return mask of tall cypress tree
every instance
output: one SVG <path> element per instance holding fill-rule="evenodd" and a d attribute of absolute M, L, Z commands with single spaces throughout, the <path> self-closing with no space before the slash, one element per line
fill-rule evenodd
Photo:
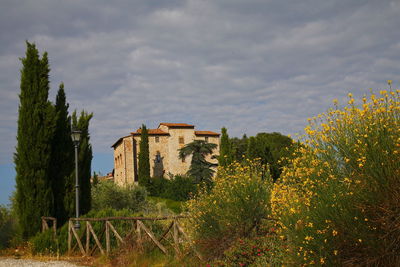
<path fill-rule="evenodd" d="M 27 42 L 26 57 L 21 59 L 23 65 L 21 72 L 19 115 L 18 120 L 17 144 L 14 159 L 16 171 L 16 198 L 17 210 L 22 236 L 25 238 L 31 237 L 39 231 L 41 223 L 40 218 L 42 216 L 51 215 L 54 210 L 52 189 L 51 182 L 51 154 L 52 150 L 51 143 L 55 128 L 55 113 L 54 108 L 48 100 L 49 84 L 49 67 L 47 54 L 45 52 L 41 59 L 35 45 Z"/>
<path fill-rule="evenodd" d="M 89 126 L 90 121 L 93 116 L 93 113 L 88 113 L 83 110 L 78 118 L 75 110 L 72 115 L 72 128 L 81 131 L 81 135 L 78 150 L 78 168 L 79 190 L 79 204 L 80 208 L 79 211 L 80 215 L 86 214 L 91 208 L 91 185 L 90 181 L 91 175 L 91 162 L 93 157 L 92 152 L 92 148 L 90 143 Z M 74 168 L 66 183 L 66 193 L 64 201 L 67 212 L 70 217 L 75 217 L 75 170 Z"/>
<path fill-rule="evenodd" d="M 52 179 L 52 187 L 54 199 L 54 211 L 53 216 L 57 218 L 60 226 L 64 224 L 68 217 L 64 204 L 64 200 L 66 193 L 66 184 L 67 180 L 73 171 L 74 169 L 74 149 L 71 137 L 70 117 L 68 112 L 69 104 L 67 103 L 64 88 L 64 84 L 61 83 L 56 97 L 55 109 L 56 113 L 56 128 L 52 144 L 52 171 L 51 175 Z"/>
<path fill-rule="evenodd" d="M 139 147 L 140 147 L 139 157 L 138 172 L 139 180 L 139 184 L 143 186 L 147 186 L 150 180 L 150 169 L 149 152 L 149 148 L 148 131 L 145 125 L 143 123 L 141 130 L 141 138 Z"/>
<path fill-rule="evenodd" d="M 220 154 L 218 160 L 220 166 L 226 166 L 232 163 L 233 159 L 232 147 L 230 143 L 229 137 L 227 131 L 227 130 L 224 126 L 221 130 L 221 135 Z"/>

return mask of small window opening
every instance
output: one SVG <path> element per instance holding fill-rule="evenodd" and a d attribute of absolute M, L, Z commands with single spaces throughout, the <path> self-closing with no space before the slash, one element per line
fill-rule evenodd
<path fill-rule="evenodd" d="M 161 156 L 159 151 L 157 151 L 156 158 L 156 162 L 159 163 L 161 162 Z"/>
<path fill-rule="evenodd" d="M 159 141 L 159 136 L 156 136 L 155 138 L 155 142 L 158 143 Z"/>
<path fill-rule="evenodd" d="M 179 144 L 184 144 L 184 137 L 179 137 Z"/>
<path fill-rule="evenodd" d="M 208 142 L 209 141 L 209 137 L 207 135 L 205 138 L 205 142 Z"/>

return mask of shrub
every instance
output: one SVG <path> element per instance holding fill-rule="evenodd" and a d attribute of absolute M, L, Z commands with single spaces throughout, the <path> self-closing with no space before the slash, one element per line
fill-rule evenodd
<path fill-rule="evenodd" d="M 15 225 L 16 223 L 11 214 L 11 212 L 9 209 L 2 205 L 0 205 L 0 249 L 4 249 L 10 246 L 11 239 L 12 240 L 16 234 L 16 230 Z"/>
<path fill-rule="evenodd" d="M 356 106 L 350 93 L 349 105 L 340 111 L 336 103 L 334 109 L 311 120 L 306 130 L 307 136 L 304 147 L 300 148 L 298 157 L 291 161 L 291 166 L 284 171 L 281 182 L 275 185 L 273 196 L 273 206 L 274 214 L 280 221 L 282 236 L 291 241 L 291 252 L 289 256 L 296 265 L 326 264 L 331 266 L 352 265 L 396 266 L 400 264 L 400 225 L 393 220 L 400 217 L 400 105 L 399 90 L 395 91 L 381 91 L 379 96 L 372 94 L 368 99 L 364 97 L 360 106 Z"/>
<path fill-rule="evenodd" d="M 170 182 L 171 181 L 162 177 L 155 177 L 151 179 L 150 179 L 149 183 L 146 188 L 151 196 L 160 196 L 164 193 L 166 189 L 169 186 Z"/>
<path fill-rule="evenodd" d="M 104 181 L 97 184 L 92 191 L 92 209 L 98 211 L 106 208 L 117 209 L 115 210 L 128 209 L 133 212 L 137 212 L 143 209 L 146 205 L 146 201 L 147 191 L 142 187 L 138 186 L 120 187 L 112 182 L 110 181 Z"/>
<path fill-rule="evenodd" d="M 267 217 L 270 213 L 270 192 L 272 184 L 272 180 L 268 174 L 265 180 L 261 180 L 263 167 L 255 161 L 247 161 L 244 164 L 234 163 L 225 168 L 220 168 L 216 177 L 214 186 L 209 193 L 205 190 L 200 191 L 196 197 L 188 202 L 186 206 L 191 216 L 186 223 L 186 227 L 197 244 L 204 248 L 202 253 L 207 253 L 210 258 L 220 256 L 224 249 L 235 239 L 249 236 L 253 229 L 259 225 L 262 219 Z"/>
<path fill-rule="evenodd" d="M 184 201 L 189 200 L 191 196 L 193 196 L 196 192 L 196 184 L 195 184 L 193 179 L 189 177 L 178 175 L 176 175 L 170 180 L 165 189 L 165 191 L 159 196 L 177 201 Z"/>
<path fill-rule="evenodd" d="M 192 178 L 186 176 L 180 175 L 175 176 L 171 175 L 170 179 L 167 179 L 160 177 L 153 178 L 151 179 L 147 188 L 151 196 L 160 197 L 169 199 L 177 201 L 185 201 L 187 200 L 196 193 L 196 189 L 197 187 Z"/>

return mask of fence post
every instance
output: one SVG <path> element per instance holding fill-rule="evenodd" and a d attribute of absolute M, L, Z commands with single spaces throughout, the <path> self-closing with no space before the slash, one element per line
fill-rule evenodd
<path fill-rule="evenodd" d="M 71 244 L 72 240 L 71 231 L 71 220 L 69 220 L 68 223 L 68 255 L 70 255 L 71 251 Z"/>
<path fill-rule="evenodd" d="M 177 223 L 175 219 L 173 221 L 173 231 L 174 247 L 176 252 L 176 256 L 178 256 L 180 254 L 178 238 L 178 232 Z"/>
<path fill-rule="evenodd" d="M 140 227 L 139 220 L 136 220 L 136 225 L 137 239 L 138 247 L 142 248 L 141 247 L 142 243 L 141 231 Z"/>
<path fill-rule="evenodd" d="M 90 252 L 89 247 L 90 249 L 90 235 L 89 224 L 87 220 L 86 223 L 86 255 L 89 256 Z"/>
<path fill-rule="evenodd" d="M 108 221 L 105 222 L 106 232 L 106 250 L 107 256 L 110 252 L 110 237 Z"/>

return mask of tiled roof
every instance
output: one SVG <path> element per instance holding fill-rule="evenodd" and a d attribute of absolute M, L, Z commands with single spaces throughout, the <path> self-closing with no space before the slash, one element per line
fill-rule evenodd
<path fill-rule="evenodd" d="M 148 129 L 148 134 L 151 135 L 168 135 L 170 134 L 160 129 Z M 139 129 L 135 132 L 130 133 L 133 135 L 140 135 L 141 133 L 141 129 Z"/>
<path fill-rule="evenodd" d="M 215 132 L 209 131 L 195 131 L 195 135 L 206 136 L 219 136 L 220 134 Z"/>
<path fill-rule="evenodd" d="M 184 123 L 160 123 L 160 125 L 163 125 L 169 127 L 187 127 L 194 128 L 194 125 L 192 125 Z"/>

